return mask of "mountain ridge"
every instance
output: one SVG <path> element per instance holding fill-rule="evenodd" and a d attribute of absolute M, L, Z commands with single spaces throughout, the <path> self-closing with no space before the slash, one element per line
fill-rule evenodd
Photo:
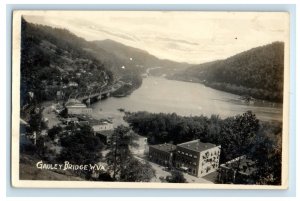
<path fill-rule="evenodd" d="M 258 99 L 262 99 L 275 102 L 282 102 L 283 98 L 283 85 L 284 77 L 283 79 L 284 63 L 284 43 L 277 41 L 272 43 L 247 50 L 222 60 L 218 60 L 197 65 L 194 65 L 172 76 L 169 76 L 169 79 L 174 79 L 193 82 L 199 82 L 213 88 L 244 96 L 249 96 Z"/>

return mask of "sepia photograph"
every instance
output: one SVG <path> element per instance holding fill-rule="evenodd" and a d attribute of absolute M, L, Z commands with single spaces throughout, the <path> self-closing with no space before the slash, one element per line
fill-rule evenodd
<path fill-rule="evenodd" d="M 114 188 L 193 188 L 224 189 L 284 189 L 288 188 L 289 58 L 289 12 L 214 12 L 192 11 L 110 11 L 18 10 L 13 13 L 12 56 L 12 186 L 17 187 L 41 187 Z"/>

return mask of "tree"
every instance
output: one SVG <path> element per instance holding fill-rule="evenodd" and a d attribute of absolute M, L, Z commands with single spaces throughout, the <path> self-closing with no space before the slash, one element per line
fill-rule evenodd
<path fill-rule="evenodd" d="M 258 144 L 255 148 L 255 150 L 252 156 L 253 160 L 255 159 L 256 163 L 256 171 L 255 171 L 253 176 L 256 181 L 257 184 L 266 185 L 280 185 L 281 183 L 281 177 L 282 163 L 281 150 L 274 148 L 273 144 L 269 139 L 265 139 L 264 141 Z"/>
<path fill-rule="evenodd" d="M 54 140 L 57 135 L 62 131 L 62 127 L 58 126 L 54 126 L 53 128 L 49 129 L 48 134 L 49 138 L 52 140 Z"/>
<path fill-rule="evenodd" d="M 227 118 L 224 122 L 222 126 L 221 137 L 220 141 L 222 146 L 222 151 L 223 161 L 227 161 L 242 155 L 248 154 L 253 147 L 254 146 L 255 138 L 259 128 L 259 121 L 256 117 L 251 111 L 248 111 L 242 115 L 238 115 L 233 118 Z"/>
<path fill-rule="evenodd" d="M 131 157 L 124 166 L 120 175 L 120 181 L 133 182 L 148 182 L 155 176 L 155 172 L 152 168 L 148 162 L 144 163 L 143 163 L 132 157 Z"/>
<path fill-rule="evenodd" d="M 29 123 L 30 127 L 29 131 L 33 132 L 36 131 L 34 132 L 40 133 L 41 131 L 42 130 L 47 128 L 47 126 L 43 120 L 42 111 L 41 109 L 37 108 L 35 108 L 33 112 L 30 115 L 30 119 L 28 123 Z"/>
<path fill-rule="evenodd" d="M 221 155 L 221 161 L 228 161 L 244 155 L 248 155 L 255 145 L 255 141 L 257 133 L 259 129 L 259 121 L 251 111 L 248 111 L 242 115 L 238 115 L 233 118 L 228 118 L 225 120 L 222 128 L 221 139 L 222 150 Z M 239 173 L 241 169 L 240 165 L 241 159 L 234 163 L 231 164 L 231 168 L 234 173 L 233 179 L 233 183 L 236 183 L 235 175 Z"/>
<path fill-rule="evenodd" d="M 113 173 L 112 179 L 114 180 L 132 182 L 148 182 L 154 175 L 154 171 L 151 167 L 147 162 L 145 163 L 141 162 L 133 157 L 129 149 L 129 145 L 132 145 L 134 137 L 131 132 L 129 127 L 126 127 L 122 125 L 116 128 L 113 135 L 111 140 L 112 144 L 109 152 L 107 155 L 107 162 L 109 166 L 109 170 Z"/>
<path fill-rule="evenodd" d="M 93 164 L 99 162 L 100 156 L 101 158 L 100 150 L 102 149 L 103 145 L 100 141 L 98 137 L 94 136 L 93 132 L 90 126 L 84 126 L 79 129 L 80 130 L 74 129 L 72 130 L 72 134 L 62 138 L 61 140 L 61 144 L 63 148 L 61 153 L 59 157 L 59 160 L 63 162 L 67 160 L 68 161 L 72 163 L 81 164 Z"/>
<path fill-rule="evenodd" d="M 112 170 L 113 174 L 113 179 L 116 179 L 118 175 L 120 177 L 120 173 L 124 167 L 125 164 L 130 160 L 131 156 L 131 154 L 129 148 L 130 140 L 131 142 L 130 128 L 122 125 L 116 128 L 113 133 L 111 142 L 112 144 L 109 152 L 107 155 L 108 164 L 110 165 L 110 169 Z"/>
<path fill-rule="evenodd" d="M 177 170 L 173 170 L 172 172 L 171 170 L 171 176 L 167 176 L 166 179 L 167 182 L 172 183 L 186 183 L 186 179 L 184 177 L 183 173 Z"/>
<path fill-rule="evenodd" d="M 111 176 L 109 173 L 100 173 L 98 179 L 96 180 L 101 181 L 115 181 Z"/>

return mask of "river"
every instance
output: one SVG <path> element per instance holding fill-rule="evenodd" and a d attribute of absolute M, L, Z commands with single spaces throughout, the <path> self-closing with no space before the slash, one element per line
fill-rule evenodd
<path fill-rule="evenodd" d="M 93 116 L 96 118 L 105 118 L 110 117 L 114 119 L 114 123 L 117 124 L 124 123 L 122 120 L 123 113 L 117 109 L 122 108 L 129 112 L 146 111 L 156 113 L 176 113 L 183 116 L 193 116 L 204 115 L 209 117 L 213 114 L 216 114 L 223 118 L 243 113 L 249 110 L 253 111 L 259 119 L 268 121 L 271 120 L 282 120 L 282 104 L 278 104 L 267 102 L 256 102 L 253 104 L 248 104 L 243 102 L 238 95 L 233 94 L 217 90 L 204 86 L 203 84 L 171 80 L 166 79 L 162 77 L 151 77 L 144 78 L 142 86 L 127 97 L 117 98 L 111 97 L 93 104 Z"/>

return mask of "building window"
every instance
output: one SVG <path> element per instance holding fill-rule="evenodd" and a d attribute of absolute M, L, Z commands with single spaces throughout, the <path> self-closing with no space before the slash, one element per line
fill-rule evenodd
<path fill-rule="evenodd" d="M 206 172 L 209 172 L 211 168 L 209 167 L 207 167 Z"/>

